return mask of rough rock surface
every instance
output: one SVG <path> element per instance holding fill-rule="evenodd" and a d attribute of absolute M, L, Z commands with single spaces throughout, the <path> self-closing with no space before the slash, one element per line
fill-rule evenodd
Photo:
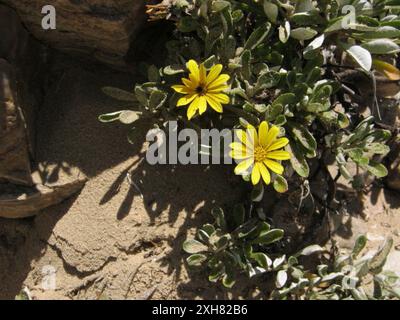
<path fill-rule="evenodd" d="M 44 0 L 0 0 L 15 8 L 28 28 L 35 37 L 54 48 L 63 50 L 72 53 L 84 54 L 86 56 L 92 56 L 103 62 L 119 65 L 123 64 L 123 59 L 129 50 L 131 41 L 138 32 L 146 19 L 145 10 L 145 0 L 121 0 L 117 1 L 109 0 L 58 0 L 51 3 L 56 8 L 56 30 L 43 30 L 42 25 L 43 16 L 42 11 L 43 6 L 48 5 L 50 1 Z"/>
<path fill-rule="evenodd" d="M 25 128 L 25 123 L 23 114 L 16 97 L 17 85 L 15 70 L 11 64 L 0 58 L 0 178 L 15 183 L 28 185 L 32 183 L 31 176 L 30 159 L 27 136 Z"/>

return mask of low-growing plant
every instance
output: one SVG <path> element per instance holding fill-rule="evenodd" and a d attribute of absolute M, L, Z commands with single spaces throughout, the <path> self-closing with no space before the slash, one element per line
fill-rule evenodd
<path fill-rule="evenodd" d="M 250 278 L 258 274 L 272 270 L 274 268 L 272 260 L 268 254 L 268 247 L 280 240 L 283 236 L 284 232 L 280 229 L 273 229 L 269 224 L 262 220 L 257 216 L 249 217 L 243 205 L 237 205 L 231 214 L 226 216 L 221 208 L 216 208 L 211 211 L 216 221 L 212 224 L 206 224 L 199 228 L 196 235 L 196 239 L 191 239 L 184 242 L 183 248 L 187 253 L 191 254 L 187 259 L 188 265 L 192 267 L 206 266 L 209 273 L 209 280 L 213 282 L 222 281 L 223 285 L 229 288 L 234 285 L 238 274 L 242 273 L 246 273 Z"/>
<path fill-rule="evenodd" d="M 240 144 L 232 143 L 230 156 L 240 163 L 231 170 L 253 186 L 248 202 L 261 202 L 266 187 L 272 187 L 280 194 L 298 187 L 299 183 L 308 184 L 315 163 L 327 172 L 328 166 L 336 166 L 338 174 L 332 181 L 336 182 L 340 176 L 350 181 L 357 190 L 365 188 L 365 176 L 381 178 L 388 174 L 382 160 L 390 150 L 386 143 L 392 134 L 378 121 L 381 117 L 377 93 L 376 76 L 385 77 L 388 82 L 400 80 L 400 71 L 395 64 L 396 53 L 400 52 L 399 40 L 400 34 L 399 3 L 395 0 L 297 0 L 165 0 L 160 4 L 147 6 L 151 21 L 164 19 L 175 25 L 174 29 L 165 45 L 167 57 L 152 65 L 142 64 L 143 83 L 137 83 L 133 93 L 110 87 L 104 88 L 105 93 L 127 103 L 125 110 L 101 115 L 100 120 L 104 122 L 119 121 L 132 127 L 138 119 L 144 118 L 155 126 L 161 128 L 170 120 L 178 120 L 181 126 L 196 129 L 226 129 L 238 132 Z M 347 279 L 348 272 L 338 267 L 331 269 L 322 267 L 312 280 L 307 278 L 298 262 L 296 255 L 288 259 L 275 251 L 268 251 L 283 235 L 283 230 L 272 229 L 268 223 L 252 212 L 246 214 L 243 207 L 237 206 L 234 211 L 234 219 L 227 218 L 221 209 L 213 210 L 217 223 L 204 225 L 198 232 L 197 239 L 185 242 L 184 250 L 192 254 L 187 260 L 190 266 L 207 265 L 211 281 L 220 281 L 229 288 L 234 284 L 237 273 L 245 272 L 250 276 L 263 272 L 278 271 L 278 282 L 280 289 L 274 293 L 281 298 L 312 298 L 317 294 L 331 298 L 370 297 L 357 289 L 337 289 L 339 279 Z M 372 94 L 372 100 L 356 99 L 360 83 L 350 80 L 358 77 L 366 80 Z M 344 274 L 328 281 L 331 272 Z M 318 289 L 322 283 L 330 285 L 323 291 Z M 355 265 L 352 257 L 345 268 Z M 299 256 L 318 248 L 304 250 Z M 134 138 L 130 130 L 129 141 L 133 142 Z M 382 279 L 376 274 L 377 283 Z"/>
<path fill-rule="evenodd" d="M 367 244 L 367 240 L 366 236 L 362 235 L 356 239 L 354 247 L 350 253 L 346 252 L 333 254 L 334 258 L 332 263 L 324 264 L 319 264 L 314 272 L 309 270 L 299 263 L 298 255 L 290 256 L 282 265 L 281 270 L 277 273 L 276 280 L 276 288 L 270 296 L 274 299 L 332 300 L 367 300 L 400 299 L 400 278 L 395 272 L 383 270 L 388 255 L 393 245 L 393 240 L 389 237 L 379 250 L 374 253 L 361 254 Z M 318 252 L 322 249 L 317 246 L 312 246 L 301 251 L 308 254 Z"/>

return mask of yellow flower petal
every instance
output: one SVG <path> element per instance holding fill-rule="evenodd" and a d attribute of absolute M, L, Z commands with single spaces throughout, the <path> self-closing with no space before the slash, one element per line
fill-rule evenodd
<path fill-rule="evenodd" d="M 250 158 L 243 161 L 237 165 L 234 171 L 236 175 L 243 175 L 241 174 L 249 173 L 249 170 L 248 170 L 254 162 L 254 159 L 252 158 Z"/>
<path fill-rule="evenodd" d="M 269 185 L 271 181 L 271 176 L 269 171 L 263 163 L 257 163 L 261 174 L 261 176 L 266 185 Z"/>
<path fill-rule="evenodd" d="M 184 78 L 181 79 L 181 80 L 187 88 L 191 90 L 195 90 L 196 88 L 197 87 L 195 83 L 194 84 L 191 80 Z"/>
<path fill-rule="evenodd" d="M 277 140 L 268 147 L 267 151 L 272 151 L 283 148 L 284 147 L 289 143 L 289 140 L 286 138 L 281 138 Z"/>
<path fill-rule="evenodd" d="M 210 93 L 220 93 L 229 88 L 229 86 L 227 85 L 221 85 L 221 86 L 211 89 L 213 90 L 208 89 L 207 92 Z"/>
<path fill-rule="evenodd" d="M 266 143 L 265 147 L 268 147 L 272 145 L 275 141 L 280 132 L 280 129 L 276 126 L 272 126 L 268 132 L 266 139 Z"/>
<path fill-rule="evenodd" d="M 253 140 L 251 138 L 247 133 L 248 132 L 240 129 L 236 129 L 238 130 L 235 130 L 236 135 L 240 141 L 244 144 L 246 148 L 252 151 L 254 148 Z"/>
<path fill-rule="evenodd" d="M 267 157 L 267 158 L 271 159 L 280 160 L 289 160 L 291 157 L 289 152 L 285 151 L 271 151 L 273 152 L 268 152 Z"/>
<path fill-rule="evenodd" d="M 264 159 L 264 164 L 272 171 L 279 175 L 283 174 L 284 170 L 283 166 L 280 164 L 274 161 L 267 159 L 265 161 Z"/>
<path fill-rule="evenodd" d="M 251 151 L 247 149 L 244 145 L 238 142 L 234 142 L 230 144 L 230 148 L 233 150 L 230 153 L 230 157 L 234 159 L 239 160 L 246 159 L 252 156 L 252 155 Z"/>
<path fill-rule="evenodd" d="M 224 67 L 220 64 L 217 64 L 212 67 L 208 75 L 207 74 L 206 83 L 207 85 L 212 83 L 213 81 L 217 79 L 221 72 L 223 68 Z"/>
<path fill-rule="evenodd" d="M 189 60 L 187 64 L 187 67 L 192 75 L 193 75 L 194 79 L 196 79 L 196 82 L 199 82 L 200 76 L 199 67 L 196 61 L 192 60 Z"/>
<path fill-rule="evenodd" d="M 218 87 L 227 83 L 227 82 L 230 78 L 230 76 L 226 74 L 221 74 L 219 77 L 207 86 L 208 90 L 212 90 Z"/>
<path fill-rule="evenodd" d="M 223 108 L 220 102 L 214 99 L 208 93 L 205 97 L 212 108 L 217 112 L 221 113 L 223 112 Z"/>
<path fill-rule="evenodd" d="M 198 98 L 197 96 L 190 105 L 187 111 L 187 116 L 190 121 L 192 117 L 196 114 L 198 107 Z"/>
<path fill-rule="evenodd" d="M 206 95 L 212 98 L 212 99 L 224 104 L 228 104 L 230 100 L 228 96 L 224 94 L 219 94 L 211 93 L 213 94 L 208 94 Z"/>
<path fill-rule="evenodd" d="M 177 92 L 181 93 L 186 94 L 190 93 L 190 91 L 188 87 L 181 85 L 178 85 L 170 87 L 175 90 Z"/>
<path fill-rule="evenodd" d="M 255 129 L 252 125 L 248 125 L 248 127 L 246 131 L 247 133 L 248 139 L 251 143 L 252 146 L 257 147 L 259 144 L 259 140 L 256 128 Z"/>
<path fill-rule="evenodd" d="M 206 111 L 207 107 L 207 101 L 205 97 L 204 96 L 200 96 L 198 99 L 198 104 L 199 114 L 201 115 Z"/>
<path fill-rule="evenodd" d="M 259 168 L 259 164 L 257 162 L 254 166 L 253 171 L 252 169 L 251 180 L 253 185 L 257 185 L 259 183 L 261 176 Z"/>
<path fill-rule="evenodd" d="M 201 65 L 200 63 L 199 73 L 200 77 L 199 78 L 199 83 L 203 85 L 205 85 L 206 81 L 207 73 L 206 69 L 203 63 Z"/>
<path fill-rule="evenodd" d="M 267 141 L 267 136 L 269 128 L 268 124 L 266 121 L 262 121 L 259 127 L 259 141 L 260 145 L 265 146 L 266 146 L 268 139 Z"/>
<path fill-rule="evenodd" d="M 178 100 L 177 104 L 178 108 L 180 106 L 184 106 L 192 102 L 197 96 L 196 94 L 191 94 L 193 95 L 187 95 L 183 97 Z"/>
<path fill-rule="evenodd" d="M 232 159 L 237 160 L 243 160 L 247 159 L 251 157 L 251 155 L 250 155 L 244 151 L 245 152 L 241 151 L 233 150 L 229 152 L 229 155 Z"/>

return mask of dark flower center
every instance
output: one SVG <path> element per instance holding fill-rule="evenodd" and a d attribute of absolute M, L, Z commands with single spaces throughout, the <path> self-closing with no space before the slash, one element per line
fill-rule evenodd
<path fill-rule="evenodd" d="M 196 92 L 199 94 L 204 94 L 205 91 L 203 86 L 199 86 L 196 88 Z"/>

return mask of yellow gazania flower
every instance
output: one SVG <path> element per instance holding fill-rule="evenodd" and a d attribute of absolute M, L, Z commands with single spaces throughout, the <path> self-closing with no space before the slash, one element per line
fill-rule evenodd
<path fill-rule="evenodd" d="M 230 155 L 233 159 L 242 161 L 235 167 L 235 174 L 239 175 L 243 175 L 251 172 L 251 180 L 253 185 L 257 185 L 261 178 L 267 185 L 271 183 L 271 175 L 269 170 L 279 175 L 283 175 L 284 168 L 280 162 L 274 161 L 289 160 L 290 156 L 289 152 L 282 150 L 278 150 L 286 146 L 290 141 L 286 138 L 277 138 L 280 131 L 278 127 L 274 126 L 270 128 L 267 122 L 263 121 L 259 127 L 258 134 L 256 128 L 250 125 L 246 131 L 242 130 L 236 130 L 236 134 L 241 142 L 235 142 L 230 145 L 231 149 Z"/>
<path fill-rule="evenodd" d="M 209 105 L 216 111 L 220 113 L 223 111 L 222 104 L 229 104 L 229 97 L 221 92 L 228 88 L 227 83 L 230 77 L 226 74 L 221 74 L 222 68 L 223 68 L 221 64 L 214 65 L 208 74 L 203 63 L 199 65 L 193 60 L 191 60 L 187 63 L 187 67 L 190 72 L 189 79 L 185 78 L 182 78 L 183 85 L 175 85 L 171 87 L 177 92 L 186 95 L 179 99 L 176 106 L 184 106 L 190 104 L 187 111 L 187 116 L 189 120 L 195 115 L 198 109 L 200 115 L 204 113 Z"/>

